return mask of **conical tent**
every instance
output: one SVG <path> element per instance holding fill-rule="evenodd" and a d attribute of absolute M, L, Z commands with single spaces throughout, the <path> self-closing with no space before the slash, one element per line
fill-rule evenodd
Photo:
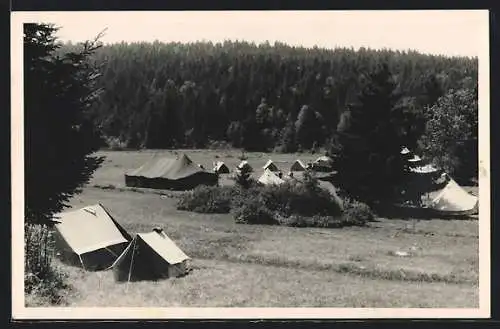
<path fill-rule="evenodd" d="M 430 208 L 435 211 L 450 214 L 470 214 L 475 213 L 478 209 L 478 198 L 468 193 L 453 180 L 451 177 L 448 183 L 432 201 Z"/>
<path fill-rule="evenodd" d="M 149 161 L 139 168 L 125 175 L 126 186 L 154 188 L 161 189 L 184 190 L 188 190 L 200 185 L 216 185 L 218 181 L 218 177 L 215 173 L 206 171 L 195 164 L 184 153 L 175 159 L 160 157 L 154 157 Z"/>
<path fill-rule="evenodd" d="M 223 163 L 225 162 L 220 161 L 216 163 L 215 163 L 213 171 L 221 174 L 225 174 L 230 172 L 228 167 Z"/>
<path fill-rule="evenodd" d="M 112 266 L 114 274 L 115 280 L 120 282 L 127 281 L 157 280 L 166 278 L 184 276 L 189 270 L 189 262 L 190 258 L 161 230 L 155 230 L 149 233 L 140 233 L 135 236 L 126 249 L 120 256 Z"/>
<path fill-rule="evenodd" d="M 279 169 L 274 162 L 270 159 L 269 159 L 263 167 L 263 169 L 267 169 L 271 171 L 279 171 Z"/>
<path fill-rule="evenodd" d="M 284 183 L 285 181 L 279 177 L 273 172 L 267 169 L 266 169 L 262 175 L 258 180 L 261 183 L 265 185 L 275 185 Z"/>
<path fill-rule="evenodd" d="M 292 165 L 290 169 L 290 171 L 304 171 L 306 170 L 306 166 L 305 165 L 302 161 L 297 159 Z"/>
<path fill-rule="evenodd" d="M 72 211 L 61 213 L 55 220 L 55 237 L 56 247 L 63 262 L 81 266 L 87 270 L 103 270 L 107 268 L 114 262 L 127 246 L 129 242 L 132 238 L 111 216 L 100 203 Z"/>

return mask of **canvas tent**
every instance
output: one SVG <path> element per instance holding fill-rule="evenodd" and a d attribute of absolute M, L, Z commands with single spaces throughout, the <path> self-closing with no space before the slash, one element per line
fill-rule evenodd
<path fill-rule="evenodd" d="M 54 221 L 55 237 L 56 248 L 62 261 L 71 264 L 81 266 L 87 270 L 103 270 L 109 267 L 114 262 L 127 246 L 129 242 L 132 238 L 112 217 L 101 204 L 96 204 L 73 211 L 64 212 L 58 215 Z"/>
<path fill-rule="evenodd" d="M 314 162 L 311 169 L 315 171 L 322 172 L 328 172 L 332 170 L 333 163 L 333 159 L 327 156 L 322 156 L 317 159 Z"/>
<path fill-rule="evenodd" d="M 327 156 L 321 156 L 315 160 L 316 165 L 317 164 L 320 164 L 331 165 L 333 162 L 332 158 L 331 158 Z"/>
<path fill-rule="evenodd" d="M 413 157 L 409 158 L 408 161 L 409 162 L 412 164 L 418 164 L 422 162 L 422 159 L 417 155 L 413 155 Z"/>
<path fill-rule="evenodd" d="M 139 168 L 125 175 L 126 186 L 162 189 L 183 190 L 187 190 L 192 189 L 199 185 L 216 185 L 218 182 L 218 177 L 215 173 L 206 171 L 195 164 L 184 154 L 182 154 L 174 159 L 162 157 L 154 157 Z"/>
<path fill-rule="evenodd" d="M 135 236 L 126 249 L 115 262 L 112 267 L 115 279 L 117 282 L 130 281 L 157 280 L 166 278 L 184 276 L 189 270 L 189 264 L 190 258 L 160 229 L 155 229 L 151 232 L 147 233 L 140 233 Z"/>
<path fill-rule="evenodd" d="M 226 174 L 230 172 L 228 167 L 221 161 L 219 161 L 215 163 L 213 171 L 216 172 L 220 174 Z"/>
<path fill-rule="evenodd" d="M 263 167 L 264 170 L 269 169 L 267 170 L 274 171 L 279 171 L 279 169 L 274 162 L 270 159 L 269 159 Z"/>
<path fill-rule="evenodd" d="M 275 185 L 284 183 L 285 181 L 279 177 L 273 172 L 267 169 L 266 169 L 262 175 L 257 181 L 265 185 Z"/>
<path fill-rule="evenodd" d="M 290 169 L 290 171 L 304 171 L 306 170 L 306 166 L 302 161 L 297 159 L 292 165 Z"/>
<path fill-rule="evenodd" d="M 448 183 L 437 195 L 432 201 L 430 207 L 433 210 L 441 213 L 450 214 L 471 214 L 476 212 L 478 208 L 478 198 L 475 196 L 470 194 L 457 184 L 454 180 L 450 178 Z"/>
<path fill-rule="evenodd" d="M 245 168 L 249 171 L 253 171 L 253 169 L 250 165 L 246 160 L 243 160 L 237 167 L 238 170 L 243 170 L 241 169 Z"/>

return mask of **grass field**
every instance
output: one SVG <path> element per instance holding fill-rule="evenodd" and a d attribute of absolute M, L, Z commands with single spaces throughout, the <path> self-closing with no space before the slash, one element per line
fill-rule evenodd
<path fill-rule="evenodd" d="M 175 207 L 176 198 L 149 192 L 139 193 L 124 188 L 124 172 L 138 167 L 151 156 L 153 151 L 101 151 L 106 157 L 105 165 L 97 171 L 87 188 L 71 202 L 75 208 L 100 202 L 105 205 L 114 217 L 131 233 L 149 231 L 155 226 L 162 226 L 166 232 L 193 260 L 194 270 L 186 277 L 155 282 L 115 283 L 111 272 L 90 272 L 60 264 L 69 274 L 75 289 L 68 294 L 69 306 L 145 306 L 149 307 L 186 306 L 285 307 L 289 306 L 342 307 L 478 307 L 478 220 L 421 220 L 413 227 L 413 221 L 381 218 L 367 227 L 335 229 L 301 228 L 236 224 L 230 215 L 208 215 L 177 211 Z M 247 161 L 256 169 L 256 176 L 263 172 L 261 168 L 271 156 L 285 174 L 296 157 L 306 162 L 314 159 L 319 155 L 276 155 L 249 153 Z M 209 169 L 214 161 L 223 160 L 232 169 L 240 162 L 237 151 L 190 151 L 185 151 L 193 160 Z M 396 256 L 395 251 L 408 251 L 409 257 Z"/>

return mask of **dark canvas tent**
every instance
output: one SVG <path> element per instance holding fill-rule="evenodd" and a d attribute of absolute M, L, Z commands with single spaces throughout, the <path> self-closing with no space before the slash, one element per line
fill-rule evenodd
<path fill-rule="evenodd" d="M 332 171 L 333 161 L 333 159 L 327 156 L 321 156 L 315 160 L 312 165 L 312 169 L 315 171 L 324 172 L 328 172 Z"/>
<path fill-rule="evenodd" d="M 184 154 L 174 159 L 159 157 L 155 157 L 137 169 L 125 175 L 126 186 L 151 188 L 160 189 L 185 190 L 192 189 L 199 185 L 216 185 L 218 182 L 218 177 L 216 173 L 206 171 L 195 164 Z"/>
<path fill-rule="evenodd" d="M 130 243 L 126 250 L 120 256 L 112 266 L 114 274 L 115 280 L 120 282 L 127 281 L 157 280 L 172 277 L 184 276 L 189 270 L 189 264 L 190 258 L 160 229 L 156 229 L 149 233 L 139 233 Z"/>
<path fill-rule="evenodd" d="M 58 215 L 54 221 L 55 237 L 56 248 L 62 261 L 74 265 L 82 266 L 85 270 L 103 270 L 110 267 L 127 246 L 132 237 L 111 217 L 111 216 L 100 203 L 73 211 L 64 212 Z"/>

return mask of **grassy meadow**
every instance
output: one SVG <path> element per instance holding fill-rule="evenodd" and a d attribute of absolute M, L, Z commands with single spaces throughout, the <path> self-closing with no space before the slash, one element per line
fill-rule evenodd
<path fill-rule="evenodd" d="M 58 264 L 67 272 L 74 288 L 68 292 L 67 300 L 70 306 L 197 307 L 439 307 L 479 307 L 478 290 L 478 220 L 446 220 L 438 218 L 416 222 L 411 220 L 379 218 L 368 226 L 337 229 L 299 228 L 275 226 L 236 224 L 230 214 L 210 215 L 179 211 L 175 207 L 177 192 L 162 195 L 155 191 L 124 188 L 124 172 L 138 167 L 156 151 L 141 151 L 100 151 L 107 158 L 83 192 L 72 199 L 71 204 L 76 208 L 101 202 L 129 233 L 150 231 L 153 226 L 162 226 L 166 232 L 193 260 L 193 271 L 185 277 L 153 282 L 116 283 L 111 272 L 86 272 L 79 268 Z M 263 172 L 262 167 L 269 158 L 273 159 L 286 175 L 294 159 L 299 158 L 305 163 L 313 160 L 320 155 L 305 154 L 287 155 L 281 154 L 247 153 L 247 160 L 254 169 L 256 178 Z M 232 170 L 239 162 L 240 151 L 186 150 L 187 155 L 194 161 L 211 170 L 213 161 L 224 161 Z M 407 257 L 397 256 L 398 251 L 408 251 Z M 222 184 L 229 183 L 230 179 L 222 178 Z M 171 155 L 174 151 L 160 151 Z"/>

